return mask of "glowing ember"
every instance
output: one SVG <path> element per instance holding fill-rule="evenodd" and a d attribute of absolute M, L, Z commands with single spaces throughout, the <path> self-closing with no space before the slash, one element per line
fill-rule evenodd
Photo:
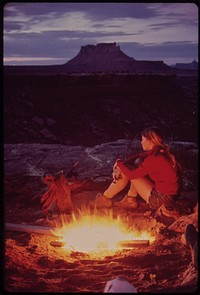
<path fill-rule="evenodd" d="M 148 240 L 151 244 L 156 238 L 152 236 L 146 231 L 138 232 L 132 229 L 121 220 L 119 216 L 117 218 L 113 218 L 112 213 L 105 216 L 101 216 L 88 214 L 85 214 L 78 217 L 78 219 L 74 214 L 72 217 L 72 222 L 63 225 L 62 228 L 57 229 L 56 235 L 62 236 L 62 241 L 64 244 L 64 248 L 68 251 L 75 251 L 89 253 L 93 252 L 97 253 L 103 250 L 109 250 L 116 251 L 121 249 L 119 243 L 119 242 L 124 240 L 128 241 L 135 240 Z"/>

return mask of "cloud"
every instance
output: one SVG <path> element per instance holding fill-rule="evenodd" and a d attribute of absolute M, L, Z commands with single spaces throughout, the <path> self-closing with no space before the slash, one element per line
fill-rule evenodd
<path fill-rule="evenodd" d="M 120 44 L 120 48 L 128 55 L 135 58 L 135 59 L 142 60 L 140 59 L 146 60 L 150 58 L 152 60 L 160 60 L 171 58 L 193 58 L 193 59 L 197 56 L 198 52 L 198 48 L 197 44 L 195 44 L 185 41 L 186 42 L 181 41 L 183 42 L 166 42 L 159 44 L 148 44 L 142 45 L 138 43 L 122 43 Z"/>
<path fill-rule="evenodd" d="M 121 46 L 129 56 L 141 59 L 165 59 L 171 57 L 185 56 L 185 58 L 197 58 L 198 54 L 198 9 L 194 4 L 190 3 L 64 3 L 58 2 L 50 3 L 46 2 L 38 3 L 29 2 L 23 3 L 12 2 L 5 5 L 4 10 L 4 59 L 14 57 L 21 57 L 34 58 L 33 63 L 36 58 L 45 57 L 46 61 L 56 57 L 60 61 L 66 59 L 66 61 L 74 57 L 79 51 L 81 46 L 89 44 L 106 43 L 115 42 Z"/>
<path fill-rule="evenodd" d="M 33 18 L 46 17 L 60 17 L 66 13 L 75 13 L 82 12 L 87 14 L 90 19 L 95 20 L 104 20 L 112 18 L 130 17 L 133 18 L 151 18 L 157 15 L 158 13 L 154 8 L 150 8 L 148 4 L 134 3 L 8 3 L 5 7 L 5 17 L 15 17 L 17 14 L 22 15 L 28 15 Z"/>

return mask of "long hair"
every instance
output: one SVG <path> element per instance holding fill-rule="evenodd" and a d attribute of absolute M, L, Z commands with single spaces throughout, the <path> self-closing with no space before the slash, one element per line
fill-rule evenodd
<path fill-rule="evenodd" d="M 171 151 L 169 146 L 164 143 L 164 136 L 163 134 L 158 127 L 148 127 L 150 128 L 146 128 L 142 133 L 142 137 L 143 136 L 148 140 L 149 140 L 155 144 L 155 148 L 157 151 L 164 152 L 166 156 L 170 159 L 173 165 L 173 167 L 178 167 L 181 172 L 182 169 L 180 163 L 177 161 L 175 157 Z"/>

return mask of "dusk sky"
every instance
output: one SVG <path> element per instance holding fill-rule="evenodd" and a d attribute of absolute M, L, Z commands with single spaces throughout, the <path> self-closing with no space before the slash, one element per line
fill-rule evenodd
<path fill-rule="evenodd" d="M 115 42 L 125 54 L 138 60 L 163 60 L 166 64 L 171 65 L 178 63 L 188 63 L 194 60 L 198 61 L 198 11 L 199 7 L 194 3 L 162 3 L 157 2 L 149 3 L 80 3 L 56 3 L 8 2 L 3 9 L 3 27 L 4 31 L 3 42 L 3 49 L 4 65 L 43 65 L 64 64 L 79 53 L 81 46 Z"/>

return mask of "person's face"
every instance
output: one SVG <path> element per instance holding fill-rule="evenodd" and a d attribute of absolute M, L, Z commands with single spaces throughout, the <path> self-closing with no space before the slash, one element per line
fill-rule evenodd
<path fill-rule="evenodd" d="M 151 150 L 152 149 L 154 145 L 150 139 L 149 141 L 146 137 L 142 136 L 141 143 L 143 150 L 147 151 L 145 150 Z"/>

